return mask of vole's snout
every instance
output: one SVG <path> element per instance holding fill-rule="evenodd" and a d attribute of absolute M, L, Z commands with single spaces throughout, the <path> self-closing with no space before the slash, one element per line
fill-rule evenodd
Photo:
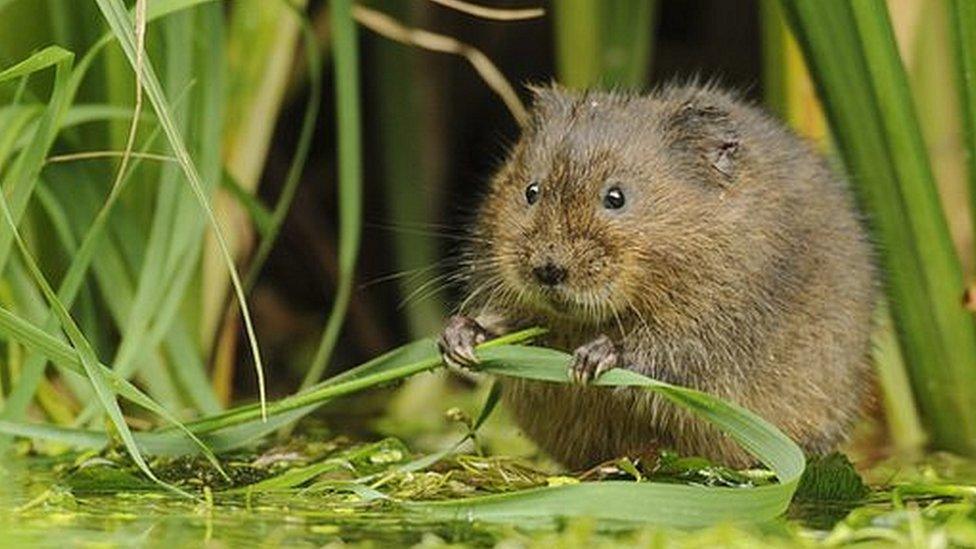
<path fill-rule="evenodd" d="M 555 264 L 550 260 L 541 265 L 537 266 L 532 269 L 532 273 L 536 280 L 543 285 L 552 287 L 556 286 L 565 281 L 568 275 L 567 269 L 560 265 Z"/>

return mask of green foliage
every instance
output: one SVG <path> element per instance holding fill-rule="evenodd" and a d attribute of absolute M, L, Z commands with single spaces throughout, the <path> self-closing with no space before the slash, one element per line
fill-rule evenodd
<path fill-rule="evenodd" d="M 972 216 L 976 219 L 976 3 L 965 0 L 949 0 L 948 4 L 950 11 L 950 29 L 956 57 L 957 79 L 962 110 L 962 124 L 965 141 L 966 159 L 968 163 L 970 210 Z"/>
<path fill-rule="evenodd" d="M 880 0 L 866 0 L 862 2 L 786 0 L 781 2 L 802 48 L 826 110 L 837 145 L 874 230 L 885 274 L 886 288 L 919 408 L 935 445 L 971 454 L 976 452 L 976 398 L 970 388 L 976 381 L 976 333 L 970 314 L 961 308 L 962 272 L 939 202 L 934 180 L 884 2 Z"/>
<path fill-rule="evenodd" d="M 438 242 L 426 229 L 437 224 L 436 206 L 445 191 L 434 177 L 437 172 L 429 150 L 447 140 L 438 133 L 437 115 L 425 90 L 433 78 L 423 72 L 419 51 L 408 46 L 381 39 L 375 46 L 374 76 L 378 90 L 374 105 L 377 123 L 373 133 L 379 137 L 382 159 L 382 172 L 386 196 L 385 205 L 390 214 L 391 236 L 395 247 L 397 271 L 406 275 L 399 278 L 400 293 L 404 298 L 402 311 L 409 324 L 411 335 L 416 338 L 424 337 L 439 330 L 446 308 L 434 297 L 410 300 L 409 296 L 420 296 L 439 279 Z M 408 24 L 416 7 L 399 0 L 385 0 L 375 3 L 382 11 Z"/>
<path fill-rule="evenodd" d="M 657 0 L 564 0 L 553 4 L 557 74 L 561 83 L 569 87 L 582 88 L 597 86 L 641 90 L 647 83 L 657 5 Z"/>
<path fill-rule="evenodd" d="M 302 384 L 302 389 L 311 386 L 322 377 L 339 337 L 353 289 L 354 274 L 360 244 L 362 217 L 362 167 L 361 120 L 359 90 L 359 62 L 356 25 L 352 18 L 351 0 L 332 0 L 330 13 L 334 37 L 336 108 L 338 127 L 339 247 L 339 278 L 332 310 L 317 350 Z"/>
<path fill-rule="evenodd" d="M 836 452 L 830 454 L 809 459 L 807 467 L 801 479 L 795 495 L 795 501 L 846 502 L 855 502 L 864 499 L 870 491 L 865 484 L 851 462 L 845 455 Z"/>

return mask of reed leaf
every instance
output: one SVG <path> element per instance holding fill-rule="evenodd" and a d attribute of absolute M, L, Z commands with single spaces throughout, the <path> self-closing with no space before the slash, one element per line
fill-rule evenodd
<path fill-rule="evenodd" d="M 557 72 L 560 82 L 567 86 L 580 89 L 597 86 L 606 88 L 641 89 L 647 84 L 658 0 L 564 0 L 553 4 Z"/>
<path fill-rule="evenodd" d="M 361 123 L 359 84 L 359 61 L 356 26 L 352 16 L 351 0 L 330 0 L 330 12 L 334 41 L 333 51 L 336 95 L 336 118 L 338 126 L 338 172 L 337 185 L 339 192 L 339 236 L 338 281 L 332 308 L 315 355 L 301 385 L 303 389 L 311 386 L 322 377 L 339 337 L 353 289 L 355 271 L 361 234 L 362 208 L 361 184 L 362 180 Z"/>
<path fill-rule="evenodd" d="M 950 11 L 950 34 L 955 52 L 957 72 L 957 83 L 962 111 L 962 124 L 966 154 L 971 218 L 976 220 L 976 4 L 970 0 L 950 0 L 948 4 Z"/>
<path fill-rule="evenodd" d="M 842 0 L 782 0 L 782 4 L 810 67 L 840 151 L 871 222 L 887 277 L 886 287 L 918 403 L 933 442 L 940 447 L 971 454 L 976 453 L 976 395 L 967 389 L 976 383 L 976 338 L 972 320 L 959 304 L 963 286 L 961 270 L 936 193 L 935 184 L 914 111 L 903 66 L 899 58 L 884 1 L 847 2 Z"/>
<path fill-rule="evenodd" d="M 190 156 L 181 134 L 172 115 L 168 101 L 163 92 L 151 61 L 146 59 L 144 63 L 138 64 L 134 33 L 131 20 L 121 0 L 96 0 L 101 11 L 120 44 L 133 68 L 140 72 L 139 79 L 154 109 L 169 143 L 190 186 L 194 195 L 206 214 L 207 220 L 212 227 L 222 255 L 227 266 L 243 318 L 258 381 L 260 397 L 263 407 L 266 400 L 263 367 L 253 324 L 240 279 L 223 232 L 211 206 L 209 198 L 205 192 L 199 171 Z"/>
<path fill-rule="evenodd" d="M 380 136 L 379 141 L 386 207 L 389 211 L 393 230 L 392 235 L 397 271 L 401 273 L 422 272 L 425 276 L 402 276 L 398 282 L 400 293 L 404 300 L 402 310 L 413 338 L 423 337 L 437 331 L 446 312 L 444 305 L 434 297 L 407 301 L 406 296 L 418 295 L 429 280 L 441 274 L 437 269 L 439 253 L 437 240 L 423 231 L 413 231 L 410 227 L 429 227 L 437 222 L 434 206 L 442 193 L 441 182 L 434 179 L 435 172 L 425 151 L 430 146 L 418 136 L 428 139 L 437 134 L 424 100 L 424 79 L 416 49 L 381 38 L 373 45 L 375 59 L 373 71 L 377 89 L 375 104 L 377 114 L 373 133 Z M 374 3 L 396 19 L 409 23 L 414 9 L 407 3 L 395 0 Z"/>
<path fill-rule="evenodd" d="M 190 496 L 183 491 L 160 480 L 148 466 L 123 416 L 112 388 L 105 373 L 99 369 L 99 362 L 93 350 L 81 331 L 42 274 L 26 245 L 17 232 L 16 224 L 5 199 L 0 192 L 0 209 L 17 246 L 21 253 L 29 271 L 57 316 L 62 328 L 78 354 L 82 366 L 101 404 L 105 410 L 133 460 L 141 471 L 153 481 L 177 493 Z"/>

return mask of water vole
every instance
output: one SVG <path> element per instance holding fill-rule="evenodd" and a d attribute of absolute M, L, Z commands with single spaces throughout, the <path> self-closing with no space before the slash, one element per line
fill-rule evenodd
<path fill-rule="evenodd" d="M 753 461 L 734 442 L 670 404 L 638 390 L 589 387 L 585 383 L 609 368 L 621 367 L 737 402 L 773 422 L 811 453 L 827 452 L 845 439 L 870 390 L 869 340 L 876 285 L 869 243 L 845 183 L 810 146 L 768 116 L 732 95 L 710 86 L 675 85 L 645 96 L 598 92 L 574 93 L 555 87 L 536 88 L 532 120 L 495 177 L 475 223 L 464 263 L 469 292 L 459 315 L 451 318 L 439 340 L 448 362 L 472 364 L 472 346 L 493 334 L 530 324 L 550 328 L 545 344 L 574 353 L 571 370 L 576 386 L 507 380 L 504 397 L 522 429 L 546 452 L 569 467 L 579 468 L 624 455 L 651 455 L 664 447 L 742 467 Z"/>

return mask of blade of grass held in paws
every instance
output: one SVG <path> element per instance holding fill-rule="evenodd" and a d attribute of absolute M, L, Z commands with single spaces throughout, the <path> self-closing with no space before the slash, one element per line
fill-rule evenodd
<path fill-rule="evenodd" d="M 743 489 L 638 482 L 599 482 L 522 491 L 514 493 L 439 502 L 416 502 L 404 503 L 410 510 L 437 518 L 525 523 L 550 521 L 561 516 L 590 516 L 612 521 L 641 522 L 682 526 L 696 526 L 725 521 L 761 521 L 776 517 L 786 509 L 806 464 L 800 448 L 774 427 L 751 412 L 696 391 L 668 385 L 625 370 L 613 370 L 599 379 L 597 385 L 624 385 L 643 388 L 656 393 L 717 426 L 773 471 L 779 479 L 779 484 Z M 269 405 L 269 416 L 303 409 L 307 412 L 340 396 L 385 384 L 441 365 L 436 345 L 430 340 L 421 340 L 407 345 L 303 392 Z M 478 348 L 484 371 L 501 376 L 519 377 L 552 382 L 567 382 L 566 370 L 570 357 L 563 353 L 547 349 L 510 345 L 538 336 L 542 330 L 528 330 L 487 342 Z M 210 431 L 254 424 L 257 410 L 252 405 L 189 425 L 191 429 Z"/>
<path fill-rule="evenodd" d="M 711 487 L 645 482 L 592 482 L 450 501 L 407 504 L 414 510 L 439 517 L 498 522 L 544 522 L 560 516 L 588 516 L 612 521 L 641 522 L 687 527 L 698 526 L 728 521 L 761 521 L 773 518 L 785 511 L 805 467 L 805 461 L 801 449 L 780 431 L 761 418 L 742 408 L 694 390 L 678 387 L 651 379 L 631 371 L 618 369 L 608 372 L 596 381 L 596 385 L 638 387 L 659 395 L 714 425 L 737 441 L 743 448 L 776 473 L 780 483 L 748 489 Z M 564 353 L 542 348 L 511 346 L 498 346 L 477 351 L 485 371 L 497 375 L 561 383 L 569 382 L 566 373 L 570 357 Z"/>

